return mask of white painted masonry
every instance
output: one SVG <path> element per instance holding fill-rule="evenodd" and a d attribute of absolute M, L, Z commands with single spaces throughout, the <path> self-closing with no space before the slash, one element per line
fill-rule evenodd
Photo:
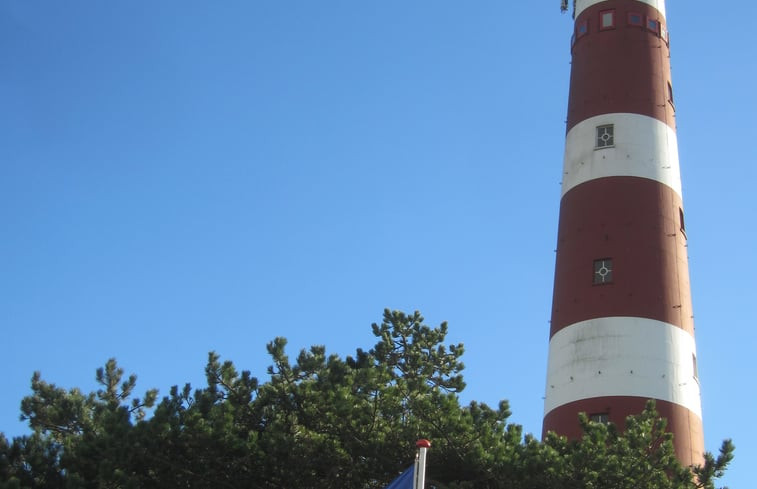
<path fill-rule="evenodd" d="M 651 319 L 628 317 L 606 317 L 580 322 L 562 329 L 550 339 L 545 408 L 545 415 L 561 405 L 584 399 L 613 396 L 629 396 L 663 400 L 683 406 L 701 418 L 700 387 L 694 371 L 695 340 L 689 333 L 673 325 Z"/>
<path fill-rule="evenodd" d="M 633 176 L 655 180 L 670 187 L 681 197 L 681 183 L 677 137 L 674 129 L 655 118 L 632 113 L 610 113 L 589 118 L 575 125 L 568 133 L 565 148 L 562 189 L 562 195 L 581 183 L 600 178 L 616 176 Z M 596 126 L 614 124 L 614 147 L 595 149 Z"/>

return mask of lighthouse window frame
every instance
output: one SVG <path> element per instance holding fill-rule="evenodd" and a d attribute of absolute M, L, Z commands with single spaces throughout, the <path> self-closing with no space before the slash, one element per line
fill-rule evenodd
<path fill-rule="evenodd" d="M 614 9 L 610 10 L 604 10 L 599 12 L 599 31 L 607 30 L 611 30 L 616 28 L 616 21 L 615 10 Z"/>
<path fill-rule="evenodd" d="M 603 125 L 600 125 L 596 127 L 595 149 L 603 149 L 607 148 L 614 147 L 614 124 L 607 124 Z"/>
<path fill-rule="evenodd" d="M 589 33 L 589 25 L 587 20 L 582 21 L 576 24 L 575 33 L 575 38 L 576 40 L 581 38 Z"/>
<path fill-rule="evenodd" d="M 593 422 L 604 424 L 606 425 L 610 423 L 609 417 L 609 413 L 594 413 L 596 414 L 591 414 L 589 418 Z"/>
<path fill-rule="evenodd" d="M 641 13 L 631 12 L 627 16 L 629 26 L 644 27 L 644 17 Z"/>
<path fill-rule="evenodd" d="M 654 33 L 658 36 L 660 36 L 661 32 L 661 23 L 659 20 L 648 17 L 647 20 L 646 26 L 649 31 Z"/>
<path fill-rule="evenodd" d="M 604 258 L 600 259 L 594 260 L 593 267 L 593 285 L 604 285 L 613 283 L 613 265 L 612 258 Z"/>

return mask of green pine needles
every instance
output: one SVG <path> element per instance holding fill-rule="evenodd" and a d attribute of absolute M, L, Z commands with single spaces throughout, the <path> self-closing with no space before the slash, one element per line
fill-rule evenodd
<path fill-rule="evenodd" d="M 136 398 L 136 375 L 126 376 L 113 358 L 95 373 L 100 388 L 93 393 L 62 389 L 34 374 L 30 394 L 22 400 L 21 410 L 32 431 L 30 435 L 8 440 L 0 434 L 0 488 L 142 488 L 381 489 L 413 461 L 415 440 L 426 437 L 434 441 L 426 485 L 446 489 L 713 489 L 733 456 L 733 444 L 727 439 L 717 457 L 708 453 L 703 467 L 681 467 L 674 455 L 672 436 L 650 402 L 644 412 L 628 419 L 625 431 L 581 417 L 585 436 L 577 442 L 550 433 L 542 442 L 508 421 L 511 414 L 506 400 L 493 407 L 475 401 L 462 406 L 457 395 L 463 390 L 463 344 L 445 344 L 447 325 L 427 326 L 419 312 L 411 314 L 386 310 L 381 323 L 371 325 L 377 344 L 345 358 L 327 352 L 325 346 L 314 346 L 289 359 L 284 338 L 276 338 L 266 346 L 272 360 L 265 381 L 210 352 L 205 370 L 207 384 L 200 388 L 174 386 L 162 400 L 154 388 Z"/>

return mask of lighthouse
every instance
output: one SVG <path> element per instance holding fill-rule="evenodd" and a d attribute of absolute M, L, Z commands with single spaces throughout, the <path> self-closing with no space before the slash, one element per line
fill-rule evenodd
<path fill-rule="evenodd" d="M 670 65 L 670 42 L 663 0 L 578 0 L 574 2 L 574 29 L 570 45 L 572 60 L 550 333 L 543 434 L 552 431 L 573 439 L 582 436 L 577 414 L 583 412 L 596 421 L 614 423 L 622 429 L 627 416 L 640 413 L 649 399 L 655 400 L 658 412 L 668 420 L 668 430 L 673 433 L 677 458 L 685 465 L 701 463 L 704 450 L 701 405 L 687 254 L 687 234 L 682 196 L 675 117 L 676 107 Z"/>

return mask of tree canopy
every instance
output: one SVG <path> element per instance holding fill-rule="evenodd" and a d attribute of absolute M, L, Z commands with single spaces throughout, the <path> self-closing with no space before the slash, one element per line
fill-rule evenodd
<path fill-rule="evenodd" d="M 523 433 L 519 425 L 507 422 L 511 412 L 506 400 L 493 407 L 475 401 L 462 406 L 458 395 L 463 389 L 463 344 L 444 345 L 448 324 L 427 327 L 421 314 L 385 310 L 382 323 L 371 325 L 378 342 L 368 351 L 358 349 L 353 356 L 328 355 L 323 345 L 300 351 L 293 362 L 286 354 L 286 339 L 276 338 L 266 346 L 272 362 L 264 382 L 211 351 L 205 369 L 206 387 L 174 386 L 160 401 L 154 388 L 137 397 L 135 375 L 126 376 L 113 358 L 95 372 L 100 389 L 86 394 L 75 388 L 67 390 L 47 382 L 36 372 L 32 378 L 31 394 L 21 401 L 22 418 L 28 421 L 32 434 L 8 440 L 0 433 L 0 489 L 21 488 L 331 488 L 364 489 L 383 488 L 413 461 L 415 439 L 428 438 L 434 441 L 426 486 L 446 489 L 713 489 L 733 456 L 733 443 L 725 440 L 717 457 L 707 453 L 703 467 L 683 468 L 675 458 L 672 437 L 650 403 L 644 412 L 629 419 L 625 431 L 581 417 L 585 436 L 576 442 L 550 433 L 543 442 Z"/>

